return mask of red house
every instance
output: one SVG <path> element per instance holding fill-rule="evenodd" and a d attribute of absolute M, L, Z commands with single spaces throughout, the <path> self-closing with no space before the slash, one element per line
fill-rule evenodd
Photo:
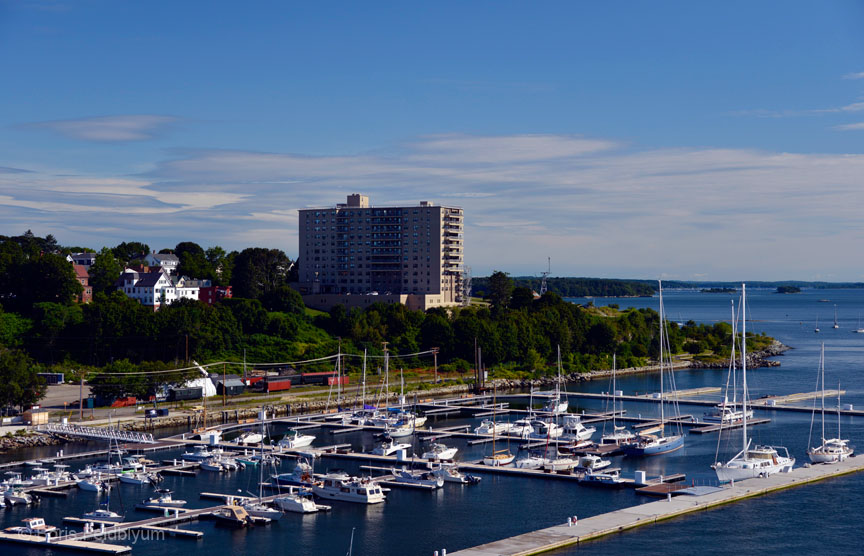
<path fill-rule="evenodd" d="M 92 288 L 89 284 L 89 274 L 87 269 L 85 266 L 77 264 L 73 264 L 73 267 L 76 277 L 83 287 L 83 292 L 75 299 L 80 303 L 88 303 L 92 301 Z"/>

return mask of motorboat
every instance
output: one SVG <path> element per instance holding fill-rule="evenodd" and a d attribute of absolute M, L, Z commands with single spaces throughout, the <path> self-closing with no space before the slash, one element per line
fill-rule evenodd
<path fill-rule="evenodd" d="M 278 441 L 278 446 L 284 449 L 293 449 L 310 446 L 316 437 L 312 435 L 303 434 L 295 430 L 290 430 L 283 438 Z"/>
<path fill-rule="evenodd" d="M 257 445 L 261 443 L 264 438 L 263 434 L 256 432 L 246 431 L 234 440 L 235 443 L 239 445 Z"/>
<path fill-rule="evenodd" d="M 511 425 L 506 422 L 496 422 L 493 420 L 483 420 L 480 425 L 474 429 L 474 433 L 480 435 L 500 435 L 509 433 Z"/>
<path fill-rule="evenodd" d="M 282 515 L 283 515 L 281 509 L 275 509 L 260 501 L 253 499 L 247 499 L 240 503 L 240 506 L 244 508 L 249 515 L 254 517 L 265 518 L 275 521 L 281 519 Z"/>
<path fill-rule="evenodd" d="M 181 458 L 185 461 L 202 461 L 214 456 L 214 453 L 210 452 L 207 446 L 199 445 L 193 446 L 192 452 L 186 452 L 182 454 Z"/>
<path fill-rule="evenodd" d="M 141 485 L 156 484 L 162 480 L 162 476 L 157 473 L 138 472 L 136 473 L 127 473 L 121 474 L 118 478 L 121 483 L 136 485 Z"/>
<path fill-rule="evenodd" d="M 173 499 L 171 490 L 167 489 L 156 489 L 157 496 L 143 500 L 142 505 L 171 508 L 176 508 L 184 506 L 188 503 L 184 500 L 177 500 Z"/>
<path fill-rule="evenodd" d="M 616 470 L 585 473 L 580 479 L 580 483 L 591 485 L 592 484 L 610 486 L 619 486 L 626 482 L 620 476 L 620 471 Z"/>
<path fill-rule="evenodd" d="M 600 441 L 600 445 L 620 445 L 633 442 L 636 438 L 636 434 L 624 426 L 618 426 L 613 424 L 613 431 L 602 436 Z"/>
<path fill-rule="evenodd" d="M 413 420 L 400 420 L 394 425 L 386 430 L 391 438 L 400 438 L 410 436 L 417 430 L 417 426 Z"/>
<path fill-rule="evenodd" d="M 215 445 L 221 442 L 222 438 L 222 431 L 218 429 L 213 429 L 202 431 L 196 435 L 198 439 L 206 442 L 211 445 Z"/>
<path fill-rule="evenodd" d="M 597 472 L 610 466 L 612 462 L 609 460 L 603 460 L 600 456 L 588 454 L 590 455 L 584 455 L 579 458 L 577 462 L 576 470 L 587 472 Z"/>
<path fill-rule="evenodd" d="M 96 474 L 91 464 L 84 467 L 84 468 L 79 470 L 74 473 L 74 477 L 76 477 L 79 479 L 87 478 L 91 477 Z"/>
<path fill-rule="evenodd" d="M 33 503 L 34 499 L 32 495 L 22 490 L 21 488 L 10 487 L 2 494 L 7 505 L 29 505 Z"/>
<path fill-rule="evenodd" d="M 102 479 L 101 474 L 97 474 L 94 476 L 80 480 L 76 483 L 78 488 L 84 491 L 100 493 L 104 491 L 110 490 L 110 485 Z"/>
<path fill-rule="evenodd" d="M 449 447 L 440 443 L 435 443 L 430 446 L 428 450 L 423 453 L 421 457 L 425 459 L 434 460 L 452 460 L 459 449 L 455 447 Z"/>
<path fill-rule="evenodd" d="M 273 504 L 283 511 L 298 513 L 314 513 L 320 511 L 316 503 L 308 497 L 299 492 L 295 493 L 294 492 L 279 496 L 273 499 Z"/>
<path fill-rule="evenodd" d="M 480 477 L 468 474 L 462 474 L 454 464 L 441 464 L 431 469 L 430 473 L 442 479 L 445 483 L 448 482 L 462 484 L 476 484 L 480 482 Z"/>
<path fill-rule="evenodd" d="M 518 437 L 522 439 L 527 439 L 535 432 L 533 427 L 531 424 L 531 419 L 527 418 L 523 418 L 515 421 L 510 425 L 509 435 Z"/>
<path fill-rule="evenodd" d="M 99 508 L 90 512 L 83 514 L 82 519 L 91 519 L 95 521 L 108 522 L 113 522 L 117 523 L 123 521 L 124 516 L 110 510 L 107 503 L 100 504 Z"/>
<path fill-rule="evenodd" d="M 563 433 L 563 429 L 561 426 L 550 420 L 535 419 L 530 422 L 534 432 L 528 436 L 533 439 L 558 439 Z"/>
<path fill-rule="evenodd" d="M 26 525 L 6 528 L 4 532 L 11 534 L 50 537 L 52 534 L 59 533 L 58 527 L 45 524 L 44 518 L 32 517 L 21 520 Z"/>
<path fill-rule="evenodd" d="M 311 486 L 314 480 L 313 467 L 305 460 L 299 460 L 292 471 L 289 473 L 285 473 L 272 476 L 271 478 L 277 485 L 284 486 Z"/>
<path fill-rule="evenodd" d="M 392 477 L 388 482 L 409 486 L 414 486 L 424 488 L 435 489 L 443 487 L 444 479 L 429 472 L 411 472 L 404 467 L 400 469 L 394 468 L 391 471 Z"/>
<path fill-rule="evenodd" d="M 220 458 L 216 457 L 212 457 L 205 460 L 201 461 L 200 468 L 205 471 L 216 472 L 223 472 L 228 470 L 223 464 Z"/>
<path fill-rule="evenodd" d="M 321 481 L 313 484 L 313 492 L 319 497 L 334 500 L 357 503 L 372 504 L 382 503 L 386 499 L 382 489 L 379 485 L 367 478 L 351 477 L 341 474 L 326 474 Z"/>
<path fill-rule="evenodd" d="M 9 471 L 4 474 L 9 477 L 0 483 L 0 488 L 6 489 L 7 488 L 19 488 L 33 486 L 33 481 L 28 479 L 23 479 L 20 472 Z"/>
<path fill-rule="evenodd" d="M 214 512 L 211 516 L 220 524 L 235 527 L 246 527 L 254 524 L 254 520 L 242 506 L 236 505 L 227 505 Z"/>
<path fill-rule="evenodd" d="M 725 398 L 723 403 L 718 404 L 712 412 L 705 412 L 703 415 L 703 422 L 726 425 L 735 424 L 742 422 L 744 418 L 744 411 L 736 408 L 735 404 L 730 405 Z M 753 410 L 748 408 L 747 413 L 748 419 L 753 417 Z"/>
<path fill-rule="evenodd" d="M 409 450 L 413 447 L 408 443 L 398 443 L 392 440 L 388 442 L 384 442 L 370 452 L 375 455 L 388 456 L 392 455 L 401 450 Z"/>
<path fill-rule="evenodd" d="M 580 415 L 565 415 L 563 419 L 562 432 L 560 438 L 567 440 L 578 440 L 576 441 L 588 440 L 596 431 L 596 427 L 586 427 L 581 421 Z"/>

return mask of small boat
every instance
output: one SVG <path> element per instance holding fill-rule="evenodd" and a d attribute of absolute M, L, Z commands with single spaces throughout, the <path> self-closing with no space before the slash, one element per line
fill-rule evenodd
<path fill-rule="evenodd" d="M 196 435 L 198 439 L 206 442 L 209 444 L 214 445 L 220 443 L 222 435 L 222 431 L 218 429 L 212 429 L 210 430 L 201 431 Z"/>
<path fill-rule="evenodd" d="M 41 467 L 42 463 L 38 461 L 32 460 L 28 461 L 25 461 L 23 465 L 26 467 Z"/>
<path fill-rule="evenodd" d="M 281 519 L 282 515 L 282 511 L 279 509 L 275 509 L 262 502 L 254 500 L 246 500 L 240 503 L 240 505 L 251 517 L 266 518 L 275 521 Z"/>
<path fill-rule="evenodd" d="M 45 524 L 44 518 L 30 517 L 22 520 L 25 525 L 6 528 L 4 531 L 10 534 L 15 534 L 50 537 L 53 533 L 59 533 L 58 528 L 55 526 Z"/>
<path fill-rule="evenodd" d="M 301 492 L 297 492 L 276 497 L 273 501 L 274 505 L 283 511 L 297 513 L 314 513 L 319 511 L 318 506 L 310 499 L 308 495 L 304 496 Z"/>
<path fill-rule="evenodd" d="M 139 473 L 127 473 L 121 474 L 118 478 L 121 483 L 136 485 L 141 485 L 156 484 L 162 480 L 162 476 L 157 473 L 137 472 Z"/>
<path fill-rule="evenodd" d="M 837 307 L 835 303 L 834 308 L 834 317 L 833 328 L 835 329 L 839 329 L 838 319 L 837 314 Z"/>
<path fill-rule="evenodd" d="M 474 433 L 480 435 L 499 435 L 508 433 L 511 427 L 509 423 L 503 422 L 497 423 L 493 420 L 483 420 L 480 425 L 474 429 Z"/>
<path fill-rule="evenodd" d="M 368 504 L 375 504 L 384 502 L 386 498 L 381 487 L 374 482 L 366 478 L 350 477 L 342 473 L 326 474 L 321 481 L 313 484 L 313 491 L 317 497 L 341 501 Z"/>
<path fill-rule="evenodd" d="M 294 468 L 290 473 L 285 473 L 272 476 L 271 478 L 277 485 L 284 486 L 311 486 L 314 481 L 313 468 L 307 461 L 302 459 L 297 462 Z"/>
<path fill-rule="evenodd" d="M 306 435 L 294 430 L 289 430 L 287 434 L 278 442 L 278 446 L 285 449 L 294 449 L 302 447 L 310 446 L 316 437 L 312 435 Z"/>
<path fill-rule="evenodd" d="M 435 489 L 443 487 L 444 479 L 429 472 L 411 472 L 404 467 L 400 469 L 395 468 L 391 469 L 392 478 L 388 482 L 402 484 L 408 486 L 414 486 Z"/>
<path fill-rule="evenodd" d="M 417 427 L 416 426 L 413 420 L 401 420 L 387 430 L 388 433 L 391 438 L 398 438 L 407 437 L 413 435 Z"/>
<path fill-rule="evenodd" d="M 84 491 L 100 493 L 104 491 L 110 490 L 110 485 L 102 479 L 101 474 L 96 474 L 96 476 L 92 476 L 88 478 L 79 480 L 77 483 L 78 488 Z"/>
<path fill-rule="evenodd" d="M 370 452 L 375 455 L 388 456 L 392 455 L 401 450 L 410 450 L 413 445 L 406 443 L 397 443 L 391 440 L 391 441 L 383 443 Z"/>
<path fill-rule="evenodd" d="M 33 496 L 19 488 L 10 487 L 2 494 L 7 505 L 30 505 L 34 502 Z"/>
<path fill-rule="evenodd" d="M 206 446 L 201 445 L 197 445 L 193 447 L 192 452 L 187 452 L 181 455 L 182 460 L 187 461 L 202 461 L 207 459 L 213 456 L 214 454 L 210 452 Z"/>
<path fill-rule="evenodd" d="M 87 519 L 91 519 L 95 521 L 112 522 L 118 523 L 123 521 L 124 516 L 110 510 L 107 502 L 100 505 L 98 509 L 83 514 L 82 518 Z"/>
<path fill-rule="evenodd" d="M 591 437 L 596 431 L 596 427 L 586 427 L 581 421 L 580 415 L 565 415 L 563 422 L 563 431 L 560 438 L 567 440 L 574 440 L 581 441 L 590 439 Z"/>
<path fill-rule="evenodd" d="M 183 507 L 187 502 L 184 500 L 176 500 L 172 498 L 172 491 L 168 489 L 157 489 L 155 492 L 159 495 L 145 500 L 141 503 L 148 506 L 153 506 L 171 508 Z"/>
<path fill-rule="evenodd" d="M 528 436 L 532 439 L 540 439 L 544 440 L 548 438 L 555 439 L 561 437 L 563 433 L 563 428 L 551 420 L 535 419 L 530 422 L 534 432 Z"/>
<path fill-rule="evenodd" d="M 528 454 L 530 455 L 514 460 L 513 467 L 521 469 L 541 469 L 546 461 L 546 458 L 538 454 Z"/>
<path fill-rule="evenodd" d="M 492 466 L 496 467 L 510 465 L 515 459 L 515 455 L 511 454 L 508 450 L 502 450 L 496 452 L 489 456 L 483 458 L 484 465 Z"/>
<path fill-rule="evenodd" d="M 432 460 L 452 460 L 459 449 L 455 447 L 449 447 L 440 443 L 436 443 L 431 445 L 429 449 L 422 454 L 421 458 Z"/>
<path fill-rule="evenodd" d="M 204 460 L 200 463 L 200 468 L 205 471 L 216 472 L 223 472 L 229 470 L 222 463 L 220 458 L 212 457 Z"/>
<path fill-rule="evenodd" d="M 620 471 L 614 470 L 615 471 L 602 472 L 592 472 L 584 474 L 580 479 L 580 483 L 591 485 L 592 484 L 610 486 L 619 486 L 625 482 L 620 476 Z"/>
<path fill-rule="evenodd" d="M 617 355 L 613 353 L 613 364 L 611 384 L 612 392 L 612 432 L 605 434 L 605 423 L 604 426 L 604 434 L 601 436 L 600 445 L 619 445 L 634 441 L 636 435 L 626 427 L 617 425 L 617 418 L 619 411 L 616 401 L 618 396 L 624 394 L 617 389 Z M 624 410 L 622 401 L 620 412 L 623 414 Z"/>
<path fill-rule="evenodd" d="M 820 332 L 818 316 L 817 315 L 816 324 L 814 329 L 814 333 L 818 333 Z"/>
<path fill-rule="evenodd" d="M 527 418 L 522 418 L 513 422 L 510 426 L 509 435 L 518 437 L 522 439 L 527 439 L 535 432 L 531 423 L 531 419 Z"/>
<path fill-rule="evenodd" d="M 248 431 L 243 433 L 233 441 L 239 445 L 256 445 L 262 442 L 264 437 L 261 433 Z"/>
<path fill-rule="evenodd" d="M 476 484 L 480 482 L 480 477 L 468 474 L 464 474 L 459 471 L 455 465 L 451 464 L 442 464 L 432 468 L 430 472 L 434 475 L 440 478 L 445 482 L 449 482 L 461 484 Z"/>
<path fill-rule="evenodd" d="M 608 467 L 612 464 L 610 460 L 603 460 L 600 456 L 594 455 L 582 455 L 577 462 L 576 470 L 583 471 L 591 473 L 599 471 Z"/>
<path fill-rule="evenodd" d="M 0 488 L 6 489 L 7 488 L 16 488 L 33 486 L 33 481 L 28 479 L 23 479 L 20 472 L 9 471 L 9 472 L 4 473 L 9 477 L 0 483 Z"/>
<path fill-rule="evenodd" d="M 859 314 L 858 321 L 858 325 L 856 329 L 852 331 L 854 332 L 852 333 L 864 333 L 864 328 L 862 328 L 860 315 Z"/>
<path fill-rule="evenodd" d="M 737 409 L 737 404 L 729 404 L 727 399 L 724 399 L 724 402 L 716 406 L 713 412 L 703 414 L 703 421 L 707 423 L 713 423 L 726 425 L 739 423 L 743 421 L 744 415 L 743 410 Z M 747 418 L 753 418 L 753 413 L 752 409 L 748 409 Z"/>
<path fill-rule="evenodd" d="M 91 465 L 87 465 L 84 469 L 81 469 L 75 472 L 73 475 L 79 479 L 87 478 L 91 477 L 96 474 L 96 473 Z"/>
<path fill-rule="evenodd" d="M 235 527 L 246 527 L 254 524 L 253 519 L 243 507 L 238 505 L 229 505 L 221 508 L 212 514 L 213 518 L 220 524 Z"/>

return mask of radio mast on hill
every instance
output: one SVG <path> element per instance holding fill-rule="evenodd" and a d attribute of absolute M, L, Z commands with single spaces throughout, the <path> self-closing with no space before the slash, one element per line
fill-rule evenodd
<path fill-rule="evenodd" d="M 547 291 L 547 279 L 551 272 L 551 257 L 547 257 L 547 271 L 541 272 L 542 278 L 539 295 L 542 297 Z"/>

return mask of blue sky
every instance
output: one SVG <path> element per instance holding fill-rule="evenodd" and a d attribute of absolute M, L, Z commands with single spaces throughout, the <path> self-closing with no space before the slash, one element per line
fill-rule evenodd
<path fill-rule="evenodd" d="M 354 2 L 237 2 L 0 1 L 0 234 L 52 233 L 63 243 L 95 247 L 136 239 L 161 249 L 185 240 L 230 248 L 267 245 L 296 255 L 296 209 L 342 202 L 346 193 L 364 192 L 379 204 L 426 201 L 464 206 L 466 213 L 466 261 L 478 276 L 497 268 L 516 274 L 537 274 L 551 255 L 554 274 L 683 279 L 783 279 L 864 280 L 857 253 L 861 244 L 864 185 L 864 5 L 860 2 Z"/>

